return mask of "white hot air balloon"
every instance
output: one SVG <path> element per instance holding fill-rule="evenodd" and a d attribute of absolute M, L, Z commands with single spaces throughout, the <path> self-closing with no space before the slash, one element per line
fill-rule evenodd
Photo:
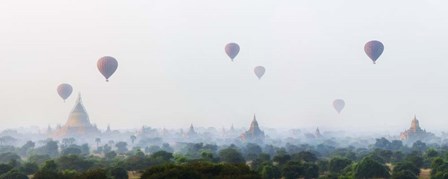
<path fill-rule="evenodd" d="M 263 66 L 258 66 L 254 68 L 254 72 L 256 76 L 260 79 L 261 79 L 263 75 L 264 75 L 266 70 L 265 69 Z"/>

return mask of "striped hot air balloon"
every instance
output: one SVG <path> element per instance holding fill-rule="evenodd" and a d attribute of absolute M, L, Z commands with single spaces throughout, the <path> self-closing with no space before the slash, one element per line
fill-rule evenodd
<path fill-rule="evenodd" d="M 104 56 L 98 60 L 97 65 L 98 69 L 102 75 L 106 78 L 106 82 L 108 82 L 110 77 L 113 75 L 116 70 L 118 66 L 118 63 L 116 59 L 112 57 L 108 56 Z"/>
<path fill-rule="evenodd" d="M 71 85 L 66 83 L 63 83 L 59 85 L 58 84 L 57 91 L 59 95 L 64 101 L 64 103 L 66 99 L 70 96 L 73 91 L 73 89 Z"/>

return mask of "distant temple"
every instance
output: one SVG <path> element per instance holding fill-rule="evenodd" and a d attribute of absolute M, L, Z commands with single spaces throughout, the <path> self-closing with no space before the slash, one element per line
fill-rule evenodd
<path fill-rule="evenodd" d="M 319 128 L 316 128 L 316 130 L 314 136 L 317 138 L 323 137 L 322 136 L 320 132 Z"/>
<path fill-rule="evenodd" d="M 241 135 L 241 140 L 245 141 L 243 142 L 259 143 L 263 143 L 265 138 L 265 136 L 264 132 L 260 130 L 258 123 L 254 114 L 254 118 L 250 126 L 250 129 Z"/>
<path fill-rule="evenodd" d="M 400 139 L 404 141 L 410 142 L 414 142 L 418 140 L 423 140 L 430 139 L 434 137 L 434 134 L 424 131 L 426 130 L 421 129 L 419 125 L 419 121 L 415 118 L 417 117 L 415 115 L 414 118 L 411 123 L 411 127 L 400 134 Z"/>
<path fill-rule="evenodd" d="M 196 133 L 192 124 L 191 124 L 189 129 L 188 132 L 187 131 L 184 135 L 184 137 L 188 138 L 192 138 L 197 137 L 197 133 Z"/>
<path fill-rule="evenodd" d="M 96 125 L 92 125 L 90 122 L 89 117 L 82 103 L 81 95 L 79 95 L 75 106 L 71 113 L 69 115 L 68 119 L 63 127 L 59 126 L 55 129 L 56 130 L 50 132 L 50 136 L 57 138 L 72 137 L 78 137 L 99 135 L 100 131 L 97 129 Z"/>

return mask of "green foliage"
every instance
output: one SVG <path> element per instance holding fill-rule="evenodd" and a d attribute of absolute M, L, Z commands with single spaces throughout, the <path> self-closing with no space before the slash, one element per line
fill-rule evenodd
<path fill-rule="evenodd" d="M 390 177 L 389 168 L 383 164 L 382 164 L 375 160 L 370 157 L 366 157 L 363 159 L 355 166 L 354 171 L 354 177 L 357 178 L 361 179 L 366 178 L 386 178 Z"/>
<path fill-rule="evenodd" d="M 412 163 L 417 167 L 420 168 L 422 168 L 424 163 L 424 160 L 418 152 L 413 152 L 409 154 L 405 157 L 405 161 Z"/>
<path fill-rule="evenodd" d="M 304 162 L 315 162 L 319 159 L 317 157 L 314 153 L 307 151 L 301 151 L 301 152 L 294 154 L 291 156 L 293 160 Z"/>
<path fill-rule="evenodd" d="M 126 142 L 121 141 L 115 144 L 115 145 L 117 149 L 117 153 L 123 154 L 124 153 L 128 151 L 127 144 Z"/>
<path fill-rule="evenodd" d="M 39 165 L 40 165 L 51 159 L 49 155 L 31 155 L 28 159 L 29 162 L 35 163 Z"/>
<path fill-rule="evenodd" d="M 402 171 L 393 172 L 391 178 L 394 179 L 418 179 L 418 176 L 413 173 L 412 171 L 406 170 L 400 170 Z"/>
<path fill-rule="evenodd" d="M 260 174 L 263 179 L 268 179 L 279 178 L 281 177 L 281 173 L 279 168 L 277 166 L 269 165 L 264 165 L 261 169 L 261 170 Z"/>
<path fill-rule="evenodd" d="M 346 158 L 334 157 L 336 158 L 332 158 L 329 163 L 329 171 L 336 174 L 341 172 L 341 171 L 352 163 L 352 161 Z"/>
<path fill-rule="evenodd" d="M 291 156 L 284 150 L 280 150 L 276 152 L 278 153 L 273 157 L 273 161 L 277 162 L 280 166 L 282 166 L 287 163 L 287 162 L 291 160 Z"/>
<path fill-rule="evenodd" d="M 239 152 L 235 149 L 231 147 L 224 149 L 219 152 L 219 156 L 221 161 L 227 163 L 235 163 L 233 164 L 240 163 L 245 163 L 245 161 L 243 157 L 240 152 Z"/>
<path fill-rule="evenodd" d="M 59 157 L 56 161 L 57 165 L 61 168 L 60 169 L 64 170 L 69 169 L 67 170 L 85 171 L 92 167 L 94 163 L 91 161 L 87 160 L 83 157 L 76 155 L 66 155 Z"/>
<path fill-rule="evenodd" d="M 88 171 L 81 174 L 79 178 L 80 179 L 108 179 L 107 172 L 103 169 L 94 169 L 92 170 L 88 170 Z"/>
<path fill-rule="evenodd" d="M 128 179 L 128 175 L 127 171 L 123 168 L 119 167 L 115 167 L 111 169 L 110 170 L 110 177 L 111 175 L 113 179 Z"/>
<path fill-rule="evenodd" d="M 406 162 L 398 162 L 400 163 L 396 163 L 393 169 L 393 174 L 398 172 L 402 172 L 407 170 L 408 171 L 412 172 L 415 176 L 419 176 L 420 172 L 420 169 L 413 164 L 414 163 Z"/>
<path fill-rule="evenodd" d="M 8 172 L 13 169 L 13 167 L 7 164 L 0 164 L 0 175 L 1 175 Z"/>
<path fill-rule="evenodd" d="M 61 154 L 64 155 L 80 155 L 82 151 L 80 151 L 82 150 L 76 147 L 67 147 L 69 148 L 64 148 L 66 149 L 62 150 Z"/>
<path fill-rule="evenodd" d="M 25 163 L 21 166 L 19 170 L 23 173 L 27 175 L 33 174 L 33 173 L 37 172 L 39 168 L 37 164 L 33 162 L 27 162 Z"/>
<path fill-rule="evenodd" d="M 28 179 L 27 175 L 24 174 L 14 169 L 9 171 L 8 172 L 1 175 L 0 174 L 0 179 Z"/>
<path fill-rule="evenodd" d="M 282 175 L 285 179 L 294 179 L 298 178 L 304 174 L 303 168 L 299 162 L 295 162 L 291 161 L 285 164 L 281 171 Z"/>
<path fill-rule="evenodd" d="M 57 142 L 52 140 L 48 140 L 46 144 L 43 146 L 36 149 L 37 154 L 40 155 L 47 155 L 51 157 L 55 157 L 59 155 L 58 147 L 58 143 Z"/>
<path fill-rule="evenodd" d="M 21 159 L 20 156 L 19 156 L 16 154 L 12 152 L 9 152 L 5 153 L 1 153 L 0 156 L 0 163 L 7 163 L 11 161 L 12 160 L 20 161 L 19 160 Z"/>
<path fill-rule="evenodd" d="M 52 171 L 56 172 L 58 169 L 58 167 L 55 161 L 53 160 L 49 160 L 47 161 L 46 161 L 44 165 L 41 169 L 43 171 Z"/>
<path fill-rule="evenodd" d="M 179 165 L 174 165 L 170 164 L 168 165 L 154 166 L 147 170 L 145 170 L 140 179 L 157 179 L 172 178 L 195 179 L 222 178 L 255 178 L 253 179 L 261 178 L 260 176 L 249 169 L 246 165 L 242 164 L 215 164 L 203 162 L 197 162 L 193 163 Z"/>

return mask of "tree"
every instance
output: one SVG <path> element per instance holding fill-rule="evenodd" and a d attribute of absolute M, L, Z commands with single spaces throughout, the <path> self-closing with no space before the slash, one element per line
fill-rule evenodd
<path fill-rule="evenodd" d="M 103 169 L 91 169 L 93 170 L 89 170 L 81 174 L 80 179 L 108 179 L 107 174 L 107 172 Z"/>
<path fill-rule="evenodd" d="M 332 173 L 338 174 L 339 173 L 345 168 L 351 164 L 353 162 L 350 160 L 345 158 L 335 157 L 336 158 L 332 158 L 329 163 L 329 171 Z"/>
<path fill-rule="evenodd" d="M 377 148 L 386 149 L 390 149 L 391 145 L 391 142 L 386 139 L 387 138 L 381 137 L 383 138 L 376 139 L 376 143 L 373 145 Z"/>
<path fill-rule="evenodd" d="M 418 179 L 418 176 L 417 176 L 412 172 L 408 170 L 403 170 L 401 171 L 393 172 L 391 178 L 394 179 Z"/>
<path fill-rule="evenodd" d="M 305 162 L 315 162 L 317 161 L 317 157 L 314 153 L 307 151 L 302 151 L 298 153 L 292 155 L 292 159 L 295 160 Z"/>
<path fill-rule="evenodd" d="M 0 139 L 0 145 L 9 145 L 14 143 L 18 140 L 16 138 L 9 136 L 1 136 Z"/>
<path fill-rule="evenodd" d="M 0 163 L 6 163 L 12 160 L 16 160 L 16 161 L 21 159 L 20 156 L 17 155 L 17 154 L 10 152 L 6 152 L 8 153 L 1 153 L 0 156 Z"/>
<path fill-rule="evenodd" d="M 88 155 L 90 153 L 90 149 L 88 144 L 86 143 L 82 145 L 81 144 L 80 150 L 81 148 L 81 154 L 86 155 Z"/>
<path fill-rule="evenodd" d="M 361 179 L 374 178 L 388 178 L 390 177 L 389 168 L 386 166 L 378 162 L 370 157 L 365 157 L 355 166 L 354 171 L 354 177 L 357 178 Z"/>
<path fill-rule="evenodd" d="M 245 153 L 244 151 L 247 160 L 252 160 L 256 159 L 259 154 L 262 153 L 262 150 L 260 146 L 256 144 L 252 143 L 247 143 L 245 149 Z"/>
<path fill-rule="evenodd" d="M 413 153 L 408 154 L 405 159 L 405 161 L 407 161 L 414 164 L 416 167 L 421 168 L 422 168 L 424 163 L 424 159 L 420 156 L 420 154 L 416 152 L 411 152 Z"/>
<path fill-rule="evenodd" d="M 287 162 L 282 169 L 282 176 L 286 179 L 294 179 L 298 178 L 304 174 L 303 168 L 299 162 L 291 161 L 289 162 Z"/>
<path fill-rule="evenodd" d="M 67 147 L 75 143 L 76 139 L 72 137 L 68 138 L 63 138 L 62 141 L 63 147 Z"/>
<path fill-rule="evenodd" d="M 31 155 L 28 159 L 29 162 L 35 163 L 39 165 L 40 165 L 47 161 L 51 159 L 49 155 Z"/>
<path fill-rule="evenodd" d="M 148 153 L 154 153 L 158 151 L 163 150 L 157 145 L 152 145 L 150 146 L 145 148 L 145 152 Z"/>
<path fill-rule="evenodd" d="M 0 178 L 3 179 L 28 179 L 27 175 L 24 174 L 14 169 L 12 170 L 11 170 L 4 174 L 0 175 Z"/>
<path fill-rule="evenodd" d="M 20 149 L 19 154 L 22 156 L 26 156 L 30 150 L 34 148 L 35 147 L 35 143 L 31 141 L 27 141 Z"/>
<path fill-rule="evenodd" d="M 111 145 L 110 147 L 107 143 L 106 145 L 103 146 L 103 148 L 102 152 L 105 154 L 112 151 Z"/>
<path fill-rule="evenodd" d="M 317 165 L 313 163 L 304 163 L 302 167 L 303 169 L 303 173 L 304 173 L 303 175 L 305 179 L 314 178 L 318 178 L 319 174 L 319 169 Z"/>
<path fill-rule="evenodd" d="M 93 166 L 93 162 L 85 159 L 82 157 L 78 155 L 65 155 L 60 157 L 59 157 L 56 162 L 60 169 L 64 170 L 69 169 L 67 170 L 85 171 Z"/>
<path fill-rule="evenodd" d="M 180 165 L 175 165 L 171 164 L 167 165 L 161 165 L 152 167 L 144 171 L 140 179 L 154 179 L 175 178 L 190 179 L 213 178 L 261 178 L 255 172 L 251 171 L 247 165 L 243 164 L 216 164 L 205 162 L 194 162 Z"/>
<path fill-rule="evenodd" d="M 55 161 L 53 160 L 49 160 L 47 161 L 46 161 L 44 165 L 41 169 L 41 170 L 46 171 L 57 171 L 58 169 L 58 167 Z"/>
<path fill-rule="evenodd" d="M 125 168 L 117 167 L 115 167 L 110 170 L 110 175 L 115 179 L 128 179 L 128 175 L 127 170 L 123 169 Z"/>
<path fill-rule="evenodd" d="M 264 165 L 262 168 L 260 173 L 263 179 L 269 179 L 280 178 L 281 176 L 281 174 L 279 168 L 277 166 L 269 165 Z"/>
<path fill-rule="evenodd" d="M 390 147 L 391 150 L 400 150 L 403 146 L 403 142 L 400 140 L 392 140 Z"/>
<path fill-rule="evenodd" d="M 136 141 L 136 136 L 135 135 L 131 135 L 130 138 L 133 145 L 134 143 L 135 139 Z"/>
<path fill-rule="evenodd" d="M 221 150 L 219 153 L 220 160 L 223 162 L 230 163 L 244 163 L 245 161 L 243 157 L 240 152 L 239 152 L 235 149 L 231 147 L 228 147 L 228 148 Z"/>
<path fill-rule="evenodd" d="M 392 176 L 398 177 L 399 176 L 407 176 L 408 174 L 409 173 L 404 171 L 408 171 L 412 173 L 415 177 L 419 176 L 420 172 L 420 169 L 418 168 L 413 164 L 409 162 L 400 162 L 396 164 L 395 165 L 393 169 Z"/>
<path fill-rule="evenodd" d="M 1 175 L 8 172 L 13 169 L 13 167 L 9 165 L 5 164 L 0 164 L 0 175 Z"/>
<path fill-rule="evenodd" d="M 273 161 L 278 163 L 281 166 L 285 164 L 289 161 L 291 160 L 291 156 L 287 154 L 285 150 L 281 150 L 277 151 L 277 154 L 273 157 Z"/>
<path fill-rule="evenodd" d="M 426 151 L 427 148 L 426 143 L 424 143 L 419 140 L 415 142 L 414 142 L 412 146 L 412 150 L 421 152 Z"/>
<path fill-rule="evenodd" d="M 100 142 L 101 144 L 101 139 L 100 138 L 96 138 L 95 141 L 98 149 Z"/>
<path fill-rule="evenodd" d="M 105 158 L 106 160 L 110 160 L 114 159 L 117 155 L 118 154 L 114 151 L 111 151 L 105 154 Z"/>
<path fill-rule="evenodd" d="M 157 164 L 165 164 L 170 163 L 173 158 L 173 154 L 165 151 L 159 151 L 155 153 L 150 156 L 150 161 L 151 159 L 152 163 Z"/>
<path fill-rule="evenodd" d="M 61 153 L 63 155 L 80 155 L 81 153 L 81 149 L 74 147 L 70 147 L 63 149 Z"/>
<path fill-rule="evenodd" d="M 117 148 L 117 152 L 121 154 L 126 152 L 128 151 L 127 144 L 126 142 L 121 141 L 115 144 L 115 145 Z"/>
<path fill-rule="evenodd" d="M 57 142 L 52 140 L 48 140 L 44 146 L 40 147 L 37 149 L 37 153 L 41 155 L 49 155 L 51 157 L 56 157 L 59 153 L 58 148 L 58 144 Z"/>
<path fill-rule="evenodd" d="M 33 174 L 38 171 L 39 168 L 37 164 L 32 162 L 27 162 L 25 163 L 21 166 L 19 170 L 23 173 L 27 175 L 29 175 Z"/>

